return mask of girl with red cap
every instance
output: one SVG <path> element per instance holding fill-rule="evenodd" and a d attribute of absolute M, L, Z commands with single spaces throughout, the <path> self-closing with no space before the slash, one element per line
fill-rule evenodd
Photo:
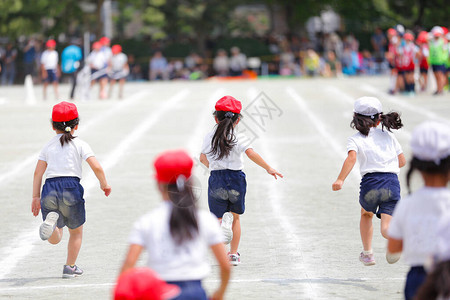
<path fill-rule="evenodd" d="M 244 141 L 235 135 L 235 129 L 241 118 L 241 102 L 230 96 L 225 96 L 216 102 L 214 115 L 217 126 L 206 136 L 204 140 L 200 157 L 200 161 L 211 170 L 208 188 L 208 202 L 210 211 L 216 215 L 222 222 L 222 231 L 225 236 L 227 245 L 230 242 L 230 250 L 229 257 L 231 265 L 238 265 L 240 262 L 240 255 L 237 250 L 239 245 L 241 233 L 240 216 L 245 210 L 245 202 L 246 184 L 245 175 L 243 171 L 243 155 L 244 153 L 254 162 L 263 168 L 277 180 L 277 176 L 284 177 L 280 173 L 267 164 L 258 153 L 253 150 L 252 146 L 243 142 Z"/>
<path fill-rule="evenodd" d="M 75 265 L 82 241 L 83 224 L 85 223 L 85 202 L 83 198 L 84 190 L 80 183 L 82 172 L 82 160 L 86 161 L 94 172 L 100 183 L 100 187 L 108 197 L 112 189 L 107 182 L 103 169 L 95 157 L 93 151 L 87 143 L 73 136 L 75 130 L 77 130 L 79 121 L 77 108 L 74 104 L 63 101 L 53 107 L 52 116 L 52 125 L 57 135 L 47 143 L 41 152 L 34 172 L 32 202 L 31 209 L 34 216 L 38 215 L 40 209 L 44 221 L 40 227 L 39 233 L 42 240 L 47 240 L 52 244 L 57 244 L 61 241 L 64 227 L 67 226 L 69 231 L 68 251 L 66 263 L 63 269 L 63 278 L 69 278 L 82 275 L 83 271 Z M 46 180 L 41 193 L 42 177 L 46 171 Z"/>
<path fill-rule="evenodd" d="M 44 81 L 43 86 L 43 97 L 46 101 L 46 90 L 49 83 L 53 84 L 55 95 L 56 100 L 59 98 L 58 93 L 58 80 L 60 75 L 60 71 L 58 63 L 59 59 L 57 51 L 55 50 L 56 44 L 55 40 L 50 39 L 46 43 L 46 50 L 42 54 L 40 60 L 42 77 Z"/>
<path fill-rule="evenodd" d="M 98 81 L 100 86 L 99 93 L 99 98 L 104 100 L 107 96 L 106 92 L 106 88 L 108 81 L 107 69 L 109 58 L 105 52 L 101 51 L 103 45 L 99 42 L 94 42 L 92 46 L 92 50 L 90 54 L 89 54 L 87 58 L 87 62 L 91 70 L 91 87 Z"/>
<path fill-rule="evenodd" d="M 230 270 L 221 232 L 216 218 L 209 212 L 197 209 L 196 204 L 197 200 L 192 190 L 191 175 L 194 160 L 183 150 L 164 152 L 157 157 L 154 163 L 157 185 L 163 200 L 158 207 L 140 218 L 134 225 L 129 240 L 130 244 L 127 256 L 122 267 L 121 274 L 134 267 L 142 251 L 146 249 L 148 253 L 147 260 L 147 266 L 154 271 L 169 284 L 175 284 L 181 288 L 181 294 L 174 299 L 187 299 L 206 300 L 207 296 L 200 282 L 210 273 L 210 265 L 207 258 L 207 249 L 211 249 L 221 269 L 221 282 L 220 286 L 210 299 L 222 299 L 230 277 Z"/>
<path fill-rule="evenodd" d="M 109 67 L 108 75 L 111 80 L 109 90 L 109 97 L 113 96 L 112 95 L 112 90 L 117 80 L 119 83 L 119 98 L 122 98 L 123 94 L 123 86 L 127 77 L 129 73 L 128 59 L 126 54 L 122 53 L 122 47 L 116 44 L 112 46 L 111 51 L 112 49 L 112 56 L 109 62 Z"/>

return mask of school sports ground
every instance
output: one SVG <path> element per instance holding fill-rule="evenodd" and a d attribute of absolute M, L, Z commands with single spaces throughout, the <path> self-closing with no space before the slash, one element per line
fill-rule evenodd
<path fill-rule="evenodd" d="M 126 83 L 124 99 L 76 101 L 81 119 L 78 135 L 89 143 L 106 172 L 113 191 L 109 198 L 104 197 L 92 172 L 85 163 L 82 183 L 85 189 L 87 217 L 81 251 L 77 263 L 84 271 L 84 276 L 69 280 L 61 278 L 63 265 L 66 259 L 67 233 L 59 245 L 53 246 L 40 240 L 38 232 L 42 217 L 33 218 L 30 209 L 33 173 L 39 151 L 54 134 L 50 125 L 51 109 L 57 100 L 41 100 L 42 87 L 34 87 L 35 100 L 31 99 L 23 86 L 0 87 L 0 299 L 109 299 L 128 246 L 127 239 L 133 222 L 160 201 L 153 179 L 152 163 L 155 155 L 166 149 L 185 148 L 198 158 L 203 137 L 214 125 L 212 114 L 215 101 L 227 93 L 242 101 L 244 118 L 239 126 L 247 135 L 255 150 L 286 178 L 276 180 L 246 158 L 247 183 L 246 212 L 242 218 L 242 235 L 240 249 L 242 264 L 232 270 L 232 278 L 226 297 L 230 299 L 402 299 L 404 279 L 408 268 L 402 261 L 390 266 L 385 259 L 386 242 L 379 233 L 379 220 L 374 221 L 374 251 L 377 264 L 371 267 L 364 267 L 357 259 L 362 248 L 359 233 L 360 208 L 357 200 L 360 179 L 357 167 L 339 192 L 332 192 L 331 185 L 336 178 L 346 155 L 346 141 L 355 131 L 349 127 L 354 99 L 366 95 L 379 96 L 385 112 L 392 110 L 401 112 L 405 128 L 395 133 L 406 155 L 410 159 L 409 139 L 412 129 L 423 120 L 436 119 L 450 122 L 450 94 L 433 98 L 430 92 L 411 97 L 386 95 L 388 77 L 333 79 L 282 79 L 278 80 Z M 194 172 L 200 183 L 200 206 L 207 209 L 207 170 L 197 164 Z M 218 268 L 210 257 L 213 266 L 211 275 L 204 280 L 204 286 L 211 292 L 218 284 Z M 404 167 L 400 175 L 403 196 L 406 192 Z M 69 95 L 69 85 L 61 85 L 60 95 Z M 416 173 L 412 184 L 416 188 L 422 183 Z M 51 88 L 48 99 L 54 99 Z M 91 96 L 98 94 L 96 86 Z"/>

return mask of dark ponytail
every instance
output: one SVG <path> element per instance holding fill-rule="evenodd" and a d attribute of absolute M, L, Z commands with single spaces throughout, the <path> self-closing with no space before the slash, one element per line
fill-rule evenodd
<path fill-rule="evenodd" d="M 410 183 L 410 179 L 413 171 L 417 169 L 421 172 L 432 174 L 442 174 L 444 175 L 450 173 L 450 156 L 445 157 L 447 158 L 441 160 L 437 163 L 433 161 L 427 161 L 421 160 L 415 157 L 413 157 L 410 163 L 409 169 L 406 176 L 406 180 L 409 193 L 411 193 Z"/>
<path fill-rule="evenodd" d="M 420 286 L 414 299 L 419 300 L 449 299 L 450 295 L 450 260 L 449 260 L 438 263 L 428 275 L 424 283 Z"/>
<path fill-rule="evenodd" d="M 372 116 L 366 116 L 361 114 L 355 113 L 351 122 L 350 127 L 355 129 L 365 136 L 368 136 L 371 128 L 376 126 L 379 120 L 382 124 L 382 130 L 386 129 L 391 132 L 391 129 L 399 129 L 403 127 L 403 125 L 400 116 L 397 112 L 392 112 L 387 114 L 376 114 Z"/>
<path fill-rule="evenodd" d="M 69 142 L 76 137 L 71 134 L 71 130 L 76 127 L 75 126 L 79 124 L 79 118 L 75 118 L 75 119 L 69 121 L 63 122 L 56 122 L 52 121 L 53 127 L 58 130 L 62 131 L 63 133 L 60 139 L 61 146 L 64 146 L 64 144 Z"/>
<path fill-rule="evenodd" d="M 399 114 L 396 112 L 391 112 L 387 114 L 381 114 L 380 117 L 382 125 L 382 129 L 384 129 L 385 127 L 389 130 L 387 131 L 391 131 L 391 129 L 395 129 L 397 130 L 403 127 L 402 121 Z"/>
<path fill-rule="evenodd" d="M 173 204 L 169 222 L 171 236 L 174 239 L 175 243 L 179 245 L 194 238 L 198 233 L 199 228 L 197 219 L 196 200 L 192 187 L 192 179 L 186 181 L 180 178 L 177 183 L 167 185 L 169 198 Z"/>
<path fill-rule="evenodd" d="M 237 113 L 222 111 L 215 111 L 214 114 L 218 121 L 217 127 L 212 139 L 211 144 L 211 149 L 210 153 L 212 154 L 219 160 L 229 155 L 232 149 L 236 144 L 236 138 L 234 134 L 234 125 L 237 120 L 242 116 Z"/>

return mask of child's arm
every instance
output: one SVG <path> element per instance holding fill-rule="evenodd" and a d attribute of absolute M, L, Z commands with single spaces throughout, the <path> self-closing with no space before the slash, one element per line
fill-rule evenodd
<path fill-rule="evenodd" d="M 209 162 L 205 154 L 203 153 L 200 154 L 200 158 L 199 158 L 201 163 L 204 164 L 208 169 L 209 167 Z"/>
<path fill-rule="evenodd" d="M 213 294 L 210 299 L 213 300 L 219 300 L 223 299 L 224 294 L 230 278 L 231 269 L 228 257 L 226 253 L 225 247 L 223 243 L 219 243 L 221 244 L 212 245 L 211 248 L 214 255 L 220 267 L 220 271 L 221 283 L 219 288 Z"/>
<path fill-rule="evenodd" d="M 31 210 L 34 216 L 38 215 L 41 207 L 40 204 L 40 193 L 42 181 L 43 174 L 44 174 L 47 167 L 47 163 L 45 161 L 39 160 L 38 161 L 35 170 L 34 174 L 33 183 L 32 202 L 31 206 Z"/>
<path fill-rule="evenodd" d="M 277 175 L 282 178 L 283 178 L 283 175 L 268 165 L 263 159 L 260 155 L 251 148 L 250 148 L 245 151 L 245 152 L 248 157 L 254 162 L 258 165 L 265 169 L 270 175 L 274 176 L 275 179 L 277 179 Z"/>
<path fill-rule="evenodd" d="M 357 159 L 357 155 L 355 150 L 350 150 L 346 159 L 343 165 L 340 173 L 337 179 L 332 185 L 332 191 L 336 191 L 341 189 L 345 180 L 355 164 Z"/>
<path fill-rule="evenodd" d="M 111 186 L 107 183 L 105 175 L 103 169 L 100 164 L 95 157 L 96 156 L 91 156 L 86 160 L 98 179 L 100 183 L 100 187 L 104 192 L 107 197 L 111 192 Z"/>
<path fill-rule="evenodd" d="M 401 168 L 406 165 L 406 161 L 405 157 L 403 153 L 402 153 L 398 155 L 399 168 Z"/>
<path fill-rule="evenodd" d="M 120 274 L 121 274 L 129 269 L 133 268 L 135 265 L 143 249 L 143 246 L 135 244 L 131 244 L 129 248 L 128 252 L 122 267 L 121 270 Z"/>

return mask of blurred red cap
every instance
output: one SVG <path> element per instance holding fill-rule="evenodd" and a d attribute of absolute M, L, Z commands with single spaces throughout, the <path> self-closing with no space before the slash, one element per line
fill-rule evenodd
<path fill-rule="evenodd" d="M 117 45 L 113 45 L 111 48 L 111 50 L 113 54 L 117 54 L 121 52 L 122 52 L 122 47 L 120 45 L 116 44 Z"/>
<path fill-rule="evenodd" d="M 109 45 L 110 43 L 110 39 L 107 37 L 104 37 L 100 38 L 99 42 L 103 45 Z"/>
<path fill-rule="evenodd" d="M 50 41 L 49 39 L 46 43 L 46 47 L 48 48 L 51 48 L 56 46 L 56 41 L 52 39 Z"/>
<path fill-rule="evenodd" d="M 421 31 L 418 35 L 417 39 L 415 40 L 419 43 L 427 43 L 428 39 L 428 32 L 424 31 Z"/>
<path fill-rule="evenodd" d="M 78 117 L 78 113 L 77 109 L 76 104 L 63 101 L 53 106 L 52 117 L 52 121 L 57 122 L 66 122 L 77 118 Z"/>
<path fill-rule="evenodd" d="M 174 298 L 179 295 L 180 289 L 177 285 L 169 284 L 159 278 L 155 272 L 148 268 L 143 267 L 141 268 L 134 268 L 126 271 L 119 276 L 114 293 L 114 300 L 161 300 Z"/>
<path fill-rule="evenodd" d="M 215 106 L 215 110 L 218 111 L 230 111 L 234 113 L 238 113 L 239 114 L 241 112 L 242 106 L 241 102 L 235 99 L 234 97 L 230 96 L 225 96 L 220 99 L 217 102 Z"/>
<path fill-rule="evenodd" d="M 97 50 L 101 48 L 102 46 L 102 44 L 101 43 L 97 41 L 98 42 L 94 42 L 92 45 L 92 49 L 96 49 Z"/>
<path fill-rule="evenodd" d="M 155 160 L 154 166 L 156 173 L 156 181 L 164 183 L 175 183 L 178 177 L 182 175 L 187 179 L 190 178 L 192 170 L 193 164 L 193 160 L 186 151 L 182 150 L 172 150 L 161 153 Z"/>
<path fill-rule="evenodd" d="M 408 41 L 413 41 L 414 39 L 414 37 L 412 33 L 407 32 L 407 33 L 404 34 L 404 39 Z"/>
<path fill-rule="evenodd" d="M 390 35 L 394 35 L 392 36 L 397 35 L 397 31 L 393 28 L 389 28 L 387 31 L 387 33 Z"/>

